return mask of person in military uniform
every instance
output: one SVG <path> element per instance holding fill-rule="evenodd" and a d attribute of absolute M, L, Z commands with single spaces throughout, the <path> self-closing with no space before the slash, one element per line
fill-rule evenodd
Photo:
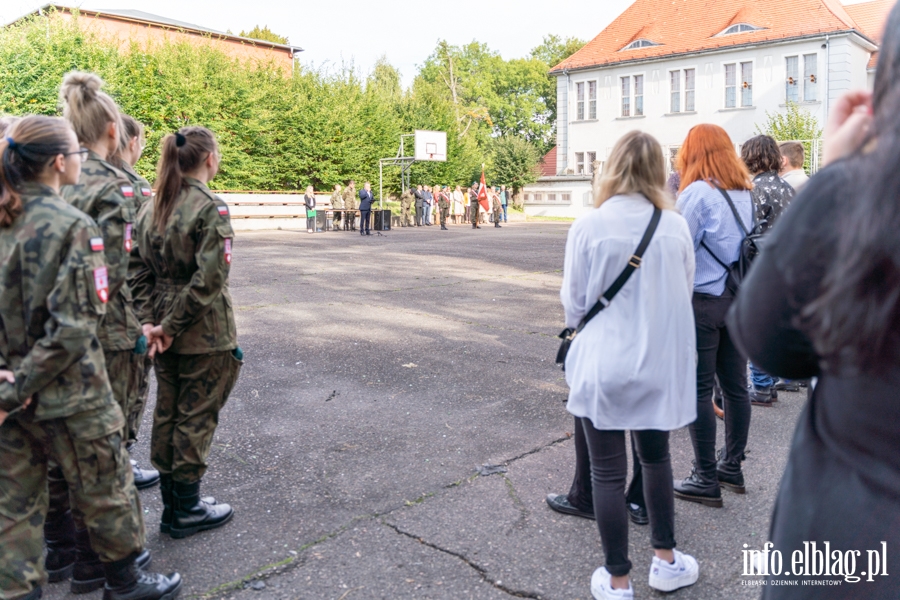
<path fill-rule="evenodd" d="M 108 160 L 119 148 L 122 128 L 119 110 L 114 101 L 100 89 L 104 83 L 94 73 L 71 72 L 64 77 L 60 91 L 63 116 L 72 125 L 81 145 L 90 151 L 81 166 L 78 184 L 61 186 L 61 195 L 72 205 L 92 218 L 100 228 L 109 284 L 109 296 L 106 313 L 100 320 L 97 331 L 114 396 L 124 415 L 129 415 L 139 392 L 139 374 L 142 370 L 147 343 L 133 309 L 131 291 L 127 281 L 129 252 L 131 248 L 134 217 L 134 187 L 123 172 L 114 167 Z M 75 530 L 74 541 L 69 534 L 70 489 L 58 466 L 52 465 L 48 475 L 50 506 L 46 522 L 47 563 L 51 581 L 63 580 L 72 572 L 71 590 L 84 593 L 103 586 L 103 571 L 100 558 L 90 541 L 86 526 L 77 512 L 73 513 Z M 68 551 L 74 543 L 75 561 L 70 570 L 66 562 Z"/>
<path fill-rule="evenodd" d="M 219 152 L 213 133 L 204 127 L 190 126 L 164 137 L 155 200 L 144 205 L 138 217 L 133 262 L 139 263 L 134 279 L 135 306 L 142 324 L 153 325 L 149 335 L 158 388 L 151 441 L 151 462 L 160 471 L 163 508 L 160 531 L 178 539 L 224 525 L 233 517 L 233 509 L 227 504 L 216 504 L 200 497 L 200 483 L 207 470 L 207 460 L 220 413 L 239 375 L 242 354 L 238 346 L 228 279 L 234 237 L 227 204 L 206 187 L 219 170 Z"/>
<path fill-rule="evenodd" d="M 338 232 L 341 228 L 341 211 L 344 207 L 343 199 L 341 193 L 341 185 L 336 184 L 330 200 L 333 211 L 333 230 Z"/>
<path fill-rule="evenodd" d="M 470 202 L 472 229 L 480 229 L 479 222 L 479 211 L 478 192 L 479 186 L 478 182 L 473 182 L 472 186 L 469 189 L 468 194 Z"/>
<path fill-rule="evenodd" d="M 450 201 L 446 186 L 439 192 L 438 202 L 438 206 L 440 214 L 440 220 L 441 230 L 448 230 L 446 224 L 450 209 Z"/>
<path fill-rule="evenodd" d="M 111 299 L 103 236 L 94 221 L 59 197 L 60 185 L 78 183 L 83 154 L 74 131 L 64 119 L 34 115 L 17 122 L 0 141 L 0 256 L 9 258 L 0 262 L 0 309 L 3 315 L 4 335 L 0 336 L 0 583 L 0 597 L 9 600 L 40 599 L 45 578 L 42 526 L 48 509 L 47 470 L 52 459 L 71 489 L 73 506 L 88 530 L 90 544 L 101 560 L 105 600 L 155 600 L 176 598 L 182 585 L 180 574 L 165 576 L 143 572 L 139 564 L 149 562 L 140 503 L 123 443 L 125 418 L 113 395 L 97 331 Z"/>
<path fill-rule="evenodd" d="M 424 211 L 425 203 L 425 197 L 423 187 L 420 183 L 414 193 L 415 203 L 415 222 L 416 226 L 423 226 Z"/>
<path fill-rule="evenodd" d="M 401 226 L 403 227 L 412 226 L 411 208 L 414 201 L 414 197 L 412 192 L 409 188 L 403 191 L 400 199 L 401 209 Z"/>
<path fill-rule="evenodd" d="M 492 209 L 492 218 L 495 228 L 501 227 L 500 223 L 503 213 L 503 208 L 498 190 L 495 189 L 491 195 Z"/>
<path fill-rule="evenodd" d="M 152 199 L 152 189 L 149 183 L 134 170 L 134 166 L 140 159 L 145 145 L 144 128 L 140 122 L 127 114 L 119 114 L 122 121 L 122 133 L 118 150 L 110 162 L 124 173 L 132 185 L 134 192 L 132 199 L 134 214 L 137 215 L 142 205 Z M 126 414 L 127 432 L 127 448 L 131 455 L 138 435 L 149 393 L 149 373 L 153 363 L 145 353 L 138 361 L 138 370 L 135 374 L 136 395 L 132 400 L 130 413 Z M 144 489 L 154 486 L 159 480 L 159 472 L 153 469 L 141 469 L 132 456 L 131 463 L 137 489 Z M 142 333 L 145 337 L 149 331 L 145 328 Z M 129 268 L 129 277 L 133 275 L 133 270 Z"/>
<path fill-rule="evenodd" d="M 355 180 L 350 180 L 347 187 L 343 193 L 343 197 L 344 209 L 351 212 L 345 212 L 346 219 L 345 226 L 345 230 L 356 231 L 356 215 L 357 203 L 355 185 Z"/>

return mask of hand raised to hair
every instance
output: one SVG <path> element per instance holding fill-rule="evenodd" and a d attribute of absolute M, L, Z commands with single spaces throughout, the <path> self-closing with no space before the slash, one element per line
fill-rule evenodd
<path fill-rule="evenodd" d="M 843 94 L 832 108 L 824 129 L 824 137 L 822 167 L 844 157 L 857 150 L 869 132 L 873 121 L 871 100 L 872 94 L 866 91 L 854 91 Z"/>

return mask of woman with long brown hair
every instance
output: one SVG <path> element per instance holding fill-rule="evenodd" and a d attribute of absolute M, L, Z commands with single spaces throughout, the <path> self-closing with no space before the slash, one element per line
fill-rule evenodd
<path fill-rule="evenodd" d="M 232 254 L 233 233 L 227 204 L 211 192 L 207 186 L 219 169 L 219 151 L 214 135 L 206 128 L 191 125 L 164 137 L 158 171 L 156 197 L 142 208 L 136 227 L 136 250 L 138 266 L 133 279 L 136 301 L 142 325 L 150 325 L 151 356 L 156 355 L 154 364 L 158 387 L 151 442 L 151 461 L 160 472 L 164 511 L 159 530 L 177 539 L 222 526 L 233 517 L 231 506 L 200 498 L 200 486 L 220 413 L 237 379 L 241 363 L 228 280 Z"/>
<path fill-rule="evenodd" d="M 690 227 L 696 259 L 692 302 L 695 322 L 698 361 L 696 367 L 697 418 L 690 428 L 695 460 L 691 476 L 675 483 L 675 497 L 717 508 L 723 505 L 719 483 L 737 493 L 745 493 L 741 463 L 746 445 L 751 413 L 746 378 L 746 359 L 732 341 L 724 320 L 736 292 L 727 267 L 737 260 L 744 231 L 752 228 L 754 208 L 750 193 L 752 186 L 749 172 L 737 153 L 727 133 L 718 125 L 702 124 L 691 128 L 678 154 L 677 169 L 681 175 L 680 194 L 676 204 Z M 716 457 L 716 419 L 712 403 L 712 393 L 716 374 L 723 390 L 725 410 L 725 447 Z"/>
<path fill-rule="evenodd" d="M 691 424 L 696 416 L 694 394 L 694 332 L 690 301 L 695 259 L 688 229 L 665 189 L 665 164 L 660 144 L 650 135 L 635 130 L 617 141 L 601 178 L 594 210 L 576 220 L 568 234 L 561 297 L 568 328 L 581 329 L 572 342 L 564 366 L 570 391 L 567 407 L 582 427 L 591 463 L 593 506 L 607 563 L 592 575 L 591 589 L 595 598 L 608 600 L 633 598 L 629 575 L 632 565 L 628 557 L 628 517 L 624 498 L 627 469 L 625 430 L 631 430 L 643 472 L 643 489 L 649 517 L 654 555 L 649 576 L 650 587 L 667 592 L 696 583 L 700 571 L 694 558 L 675 549 L 673 481 L 669 448 L 669 431 Z M 630 265 L 638 264 L 617 293 L 611 291 Z M 592 308 L 603 296 L 606 308 L 596 313 Z M 583 318 L 596 315 L 582 326 Z"/>

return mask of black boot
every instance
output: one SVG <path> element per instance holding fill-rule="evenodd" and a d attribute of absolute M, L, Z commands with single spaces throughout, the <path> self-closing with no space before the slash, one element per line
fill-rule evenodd
<path fill-rule="evenodd" d="M 166 576 L 160 574 L 144 572 L 138 564 L 133 555 L 121 560 L 104 564 L 104 570 L 106 578 L 106 584 L 104 589 L 103 600 L 174 600 L 180 593 L 182 585 L 181 576 L 177 573 L 172 573 Z"/>
<path fill-rule="evenodd" d="M 676 481 L 674 484 L 674 494 L 677 498 L 693 502 L 701 503 L 706 506 L 715 507 L 722 507 L 723 505 L 719 483 L 717 480 L 708 478 L 699 474 L 695 467 L 693 468 L 690 476 L 682 481 Z"/>
<path fill-rule="evenodd" d="M 18 599 L 20 600 L 40 600 L 42 597 L 42 589 L 39 585 L 26 595 Z"/>
<path fill-rule="evenodd" d="M 184 483 L 174 482 L 173 489 L 173 515 L 170 530 L 171 537 L 178 539 L 184 538 L 199 532 L 219 527 L 231 520 L 234 510 L 227 504 L 210 504 L 201 499 L 199 493 L 200 481 L 193 483 Z"/>
<path fill-rule="evenodd" d="M 169 534 L 170 532 L 173 514 L 173 507 L 174 503 L 173 494 L 173 481 L 171 475 L 160 474 L 160 488 L 163 505 L 163 511 L 160 524 L 160 533 Z M 210 496 L 201 497 L 201 502 L 211 505 L 216 505 L 218 504 L 215 498 Z"/>
<path fill-rule="evenodd" d="M 99 557 L 91 548 L 89 535 L 87 530 L 79 530 L 75 532 L 76 550 L 76 560 L 72 574 L 70 590 L 74 594 L 82 594 L 89 593 L 103 587 L 106 582 L 104 566 Z M 148 567 L 152 559 L 150 552 L 145 549 L 135 558 L 135 563 L 142 568 Z"/>
<path fill-rule="evenodd" d="M 45 568 L 48 574 L 48 582 L 53 583 L 64 581 L 70 577 L 76 560 L 76 537 L 75 526 L 71 511 L 69 510 L 51 517 L 49 513 L 44 525 L 44 537 L 47 553 L 45 560 Z"/>
<path fill-rule="evenodd" d="M 134 460 L 130 460 L 133 473 L 135 486 L 138 490 L 145 489 L 155 486 L 160 480 L 160 475 L 158 471 L 154 469 L 141 469 Z"/>
<path fill-rule="evenodd" d="M 742 494 L 746 493 L 744 478 L 739 460 L 723 460 L 717 461 L 717 476 L 719 484 L 735 493 Z"/>

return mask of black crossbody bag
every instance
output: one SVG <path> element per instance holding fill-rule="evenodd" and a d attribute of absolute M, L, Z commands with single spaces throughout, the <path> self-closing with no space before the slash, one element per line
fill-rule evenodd
<path fill-rule="evenodd" d="M 571 344 L 577 334 L 582 331 L 589 321 L 608 306 L 611 301 L 622 288 L 636 269 L 640 267 L 643 255 L 647 248 L 654 234 L 660 220 L 662 211 L 658 207 L 654 207 L 654 211 L 649 224 L 637 248 L 620 275 L 598 300 L 586 314 L 575 329 L 566 328 L 557 336 L 562 340 L 556 357 L 556 364 L 561 364 L 563 372 L 565 369 L 565 360 Z"/>

